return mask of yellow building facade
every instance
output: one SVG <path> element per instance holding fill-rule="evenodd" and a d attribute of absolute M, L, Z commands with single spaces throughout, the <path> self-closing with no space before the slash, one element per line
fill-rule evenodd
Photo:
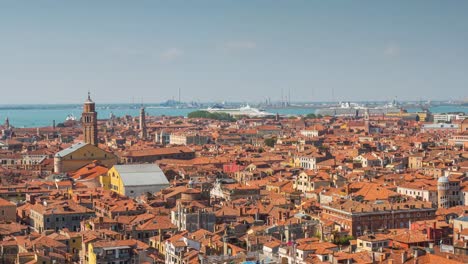
<path fill-rule="evenodd" d="M 94 252 L 93 244 L 91 242 L 88 246 L 87 258 L 88 262 L 86 263 L 91 264 L 96 264 L 97 262 L 97 257 L 95 253 Z"/>
<path fill-rule="evenodd" d="M 106 175 L 101 176 L 101 183 L 103 188 L 107 190 L 110 190 L 117 193 L 121 195 L 125 195 L 125 188 L 124 183 L 122 179 L 118 170 L 114 167 L 112 167 L 107 173 Z"/>
<path fill-rule="evenodd" d="M 419 112 L 413 113 L 401 111 L 402 112 L 393 113 L 389 113 L 385 114 L 386 116 L 391 117 L 405 118 L 409 118 L 417 116 L 420 121 L 428 121 L 430 117 L 430 114 L 426 112 Z"/>

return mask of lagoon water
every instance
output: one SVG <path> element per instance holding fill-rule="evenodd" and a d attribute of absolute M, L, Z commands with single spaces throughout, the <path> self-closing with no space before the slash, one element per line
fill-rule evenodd
<path fill-rule="evenodd" d="M 58 123 L 63 122 L 68 115 L 73 115 L 79 119 L 82 111 L 82 105 L 4 105 L 0 107 L 0 124 L 7 116 L 14 127 L 38 127 L 51 126 L 54 119 Z M 134 105 L 126 104 L 111 104 L 107 105 L 97 105 L 98 119 L 105 119 L 109 117 L 111 113 L 117 116 L 121 116 L 128 115 L 135 116 L 139 115 L 139 107 Z M 156 116 L 166 115 L 167 116 L 187 116 L 187 114 L 198 109 L 188 108 L 163 108 L 155 106 L 146 105 L 146 111 L 149 115 Z M 316 108 L 279 108 L 277 109 L 264 109 L 268 112 L 283 115 L 304 115 L 315 112 Z M 461 112 L 468 112 L 468 106 L 461 106 L 446 105 L 431 107 L 430 111 L 434 113 Z M 412 112 L 421 111 L 418 108 L 408 109 L 408 111 Z"/>

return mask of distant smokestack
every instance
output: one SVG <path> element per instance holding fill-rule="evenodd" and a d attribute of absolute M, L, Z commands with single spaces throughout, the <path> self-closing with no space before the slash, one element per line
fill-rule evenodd
<path fill-rule="evenodd" d="M 281 100 L 280 100 L 281 102 L 281 106 L 285 105 L 284 104 L 284 98 L 283 89 L 281 89 Z"/>
<path fill-rule="evenodd" d="M 181 90 L 179 87 L 178 92 L 178 102 L 180 105 L 181 101 Z"/>

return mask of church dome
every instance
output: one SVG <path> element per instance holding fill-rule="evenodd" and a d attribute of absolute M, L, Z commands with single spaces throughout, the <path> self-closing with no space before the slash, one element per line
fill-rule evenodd
<path fill-rule="evenodd" d="M 443 177 L 439 177 L 438 182 L 439 183 L 449 183 L 449 181 L 448 177 L 442 176 Z"/>

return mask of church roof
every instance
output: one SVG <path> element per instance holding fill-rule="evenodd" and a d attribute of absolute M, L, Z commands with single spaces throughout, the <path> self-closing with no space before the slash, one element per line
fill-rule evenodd
<path fill-rule="evenodd" d="M 80 142 L 78 143 L 73 145 L 67 148 L 62 150 L 55 154 L 55 157 L 62 157 L 66 156 L 83 147 L 89 144 L 85 143 L 86 142 Z"/>

